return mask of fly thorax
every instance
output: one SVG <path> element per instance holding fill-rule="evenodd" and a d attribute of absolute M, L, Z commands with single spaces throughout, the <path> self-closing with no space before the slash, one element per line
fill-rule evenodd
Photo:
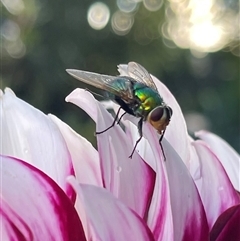
<path fill-rule="evenodd" d="M 139 91 L 135 92 L 135 96 L 137 97 L 140 102 L 139 106 L 139 110 L 144 113 L 149 113 L 155 106 L 155 102 L 154 97 L 150 97 L 144 90 Z"/>
<path fill-rule="evenodd" d="M 153 108 L 152 105 L 153 107 L 153 102 L 151 98 L 145 98 L 145 96 L 140 96 L 141 98 L 138 97 L 138 101 L 139 100 L 136 106 L 135 111 L 137 116 L 142 117 L 146 120 L 146 118 L 148 114 Z"/>
<path fill-rule="evenodd" d="M 170 121 L 172 114 L 172 110 L 169 106 L 163 105 L 164 106 L 159 106 L 153 109 L 149 114 L 147 118 L 147 121 L 157 130 L 159 134 L 163 134 L 162 133 L 166 128 Z"/>

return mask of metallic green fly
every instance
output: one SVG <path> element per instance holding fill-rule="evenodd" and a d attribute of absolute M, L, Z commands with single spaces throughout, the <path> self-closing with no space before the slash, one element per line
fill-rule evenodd
<path fill-rule="evenodd" d="M 127 113 L 136 117 L 140 118 L 138 124 L 139 138 L 136 142 L 132 152 L 128 158 L 132 158 L 134 152 L 143 135 L 142 128 L 144 121 L 148 121 L 158 132 L 160 135 L 159 143 L 163 152 L 164 160 L 166 159 L 164 153 L 161 143 L 163 137 L 167 126 L 169 124 L 172 113 L 172 109 L 166 104 L 164 102 L 162 98 L 159 94 L 156 86 L 147 70 L 139 64 L 134 62 L 129 62 L 127 69 L 129 76 L 111 76 L 88 72 L 80 70 L 68 69 L 66 70 L 70 75 L 79 80 L 100 89 L 105 90 L 108 98 L 120 105 L 115 119 L 111 126 L 104 130 L 95 134 L 100 134 L 108 130 L 121 120 L 122 116 Z M 118 119 L 121 108 L 126 112 Z"/>

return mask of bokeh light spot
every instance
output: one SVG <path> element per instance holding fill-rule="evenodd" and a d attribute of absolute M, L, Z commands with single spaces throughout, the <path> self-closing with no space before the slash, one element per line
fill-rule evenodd
<path fill-rule="evenodd" d="M 25 8 L 24 2 L 21 0 L 1 0 L 2 3 L 10 13 L 14 15 L 18 15 L 22 13 Z"/>
<path fill-rule="evenodd" d="M 161 30 L 164 37 L 173 41 L 179 48 L 188 48 L 195 51 L 208 53 L 209 52 L 215 52 L 231 44 L 231 47 L 234 42 L 239 42 L 239 12 L 233 9 L 229 8 L 225 1 L 211 0 L 169 0 L 169 4 L 166 8 L 165 13 L 167 26 L 164 22 Z M 229 50 L 232 51 L 233 48 Z M 193 53 L 197 52 L 191 51 Z"/>
<path fill-rule="evenodd" d="M 119 35 L 126 35 L 131 29 L 133 25 L 134 21 L 133 15 L 129 14 L 119 11 L 118 11 L 113 14 L 111 21 L 112 28 L 115 33 Z"/>
<path fill-rule="evenodd" d="M 130 0 L 117 0 L 117 5 L 120 10 L 124 12 L 129 13 L 135 10 L 138 4 L 136 1 Z"/>
<path fill-rule="evenodd" d="M 26 47 L 24 43 L 19 39 L 16 41 L 8 41 L 4 42 L 4 47 L 10 56 L 14 58 L 22 58 L 26 53 Z"/>
<path fill-rule="evenodd" d="M 195 25 L 191 28 L 190 35 L 190 40 L 197 46 L 204 50 L 205 49 L 216 48 L 219 44 L 220 40 L 221 42 L 222 33 L 221 29 L 218 26 L 214 25 L 210 22 L 207 21 L 200 24 Z"/>
<path fill-rule="evenodd" d="M 90 7 L 88 11 L 87 18 L 89 24 L 93 29 L 100 30 L 104 28 L 107 24 L 109 20 L 110 16 L 110 12 L 109 8 L 106 4 L 99 2 L 93 3 Z"/>
<path fill-rule="evenodd" d="M 160 9 L 163 3 L 163 0 L 143 0 L 143 3 L 146 9 L 148 9 L 150 11 L 156 11 Z"/>
<path fill-rule="evenodd" d="M 16 41 L 20 36 L 20 29 L 17 23 L 11 20 L 7 20 L 2 24 L 1 29 L 1 36 L 5 38 L 6 40 L 11 41 Z"/>

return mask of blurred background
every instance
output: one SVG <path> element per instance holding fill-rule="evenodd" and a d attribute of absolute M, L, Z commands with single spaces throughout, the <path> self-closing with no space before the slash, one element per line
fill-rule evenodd
<path fill-rule="evenodd" d="M 117 64 L 136 61 L 167 85 L 178 101 L 185 116 L 190 134 L 201 129 L 207 129 L 219 135 L 232 145 L 240 153 L 240 113 L 239 98 L 240 94 L 239 61 L 240 52 L 239 43 L 239 0 L 125 0 L 107 1 L 71 0 L 67 1 L 29 0 L 1 0 L 1 21 L 0 25 L 1 47 L 1 88 L 8 86 L 21 98 L 45 113 L 53 113 L 67 123 L 78 132 L 95 144 L 94 130 L 95 126 L 85 113 L 69 103 L 65 103 L 64 99 L 71 91 L 77 87 L 85 88 L 85 85 L 67 75 L 65 68 L 74 68 L 112 75 L 117 75 Z"/>

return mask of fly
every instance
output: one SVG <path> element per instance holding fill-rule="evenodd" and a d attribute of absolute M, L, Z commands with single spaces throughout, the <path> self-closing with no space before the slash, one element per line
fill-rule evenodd
<path fill-rule="evenodd" d="M 128 113 L 140 119 L 138 125 L 139 138 L 136 142 L 129 158 L 132 158 L 134 152 L 143 135 L 142 128 L 144 121 L 148 121 L 157 131 L 160 135 L 159 143 L 161 147 L 164 158 L 166 160 L 164 152 L 161 143 L 163 137 L 170 120 L 173 113 L 171 108 L 164 102 L 158 91 L 156 86 L 147 70 L 139 64 L 135 62 L 129 62 L 127 69 L 129 76 L 112 76 L 99 74 L 80 70 L 68 69 L 66 71 L 75 78 L 85 83 L 106 91 L 109 98 L 120 105 L 116 116 L 111 126 L 100 132 L 96 132 L 96 134 L 100 134 L 108 130 L 121 120 L 124 114 Z M 118 119 L 121 108 L 126 112 Z"/>

